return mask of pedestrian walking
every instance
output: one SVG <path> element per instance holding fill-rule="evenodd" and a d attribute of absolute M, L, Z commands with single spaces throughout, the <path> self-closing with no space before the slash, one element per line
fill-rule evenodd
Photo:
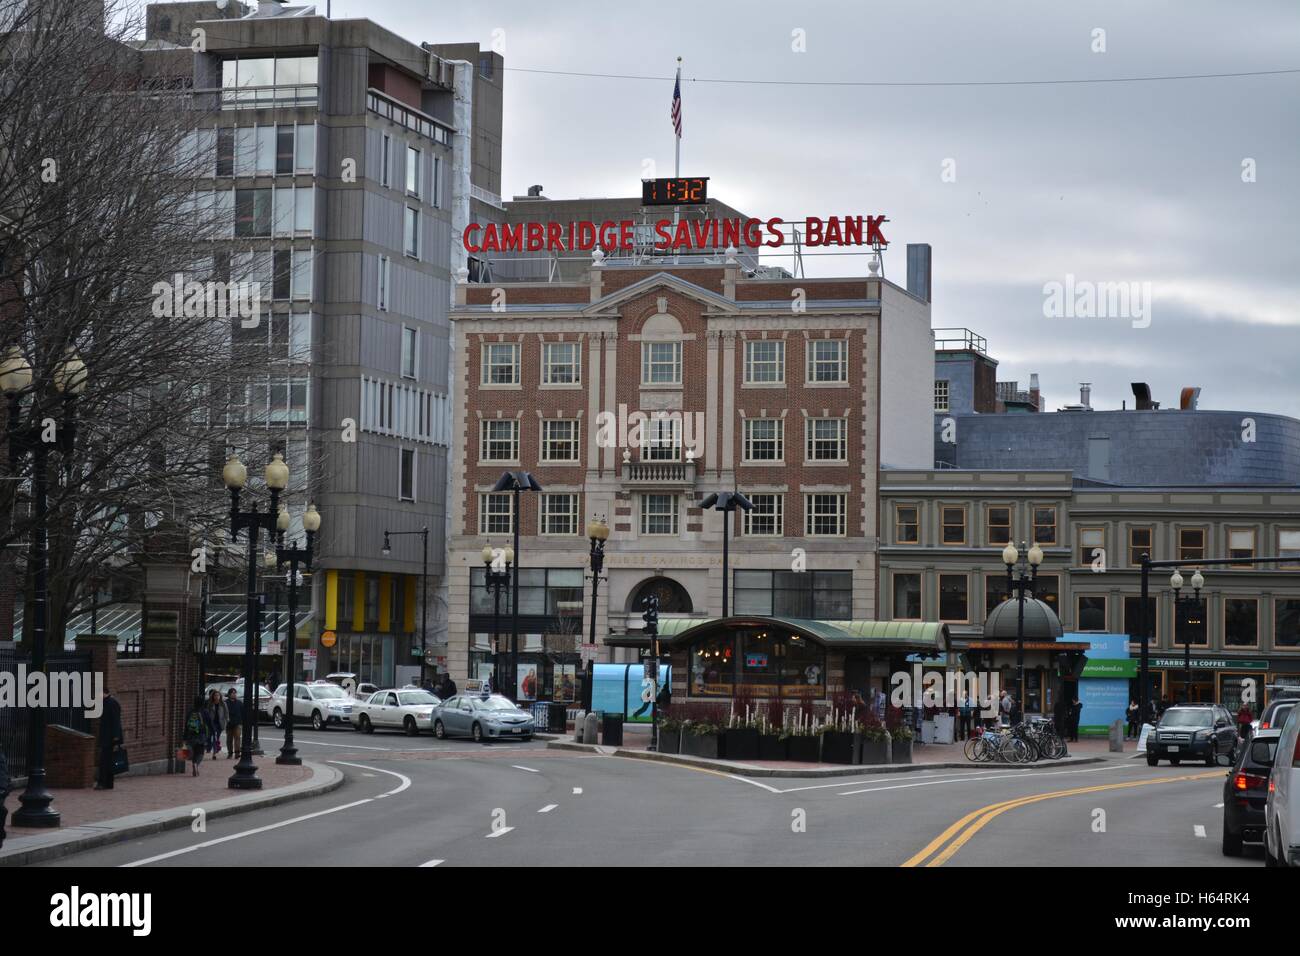
<path fill-rule="evenodd" d="M 973 729 L 972 719 L 974 711 L 972 705 L 971 699 L 969 695 L 963 695 L 959 711 L 960 715 L 959 728 L 959 738 L 963 740 L 967 739 L 972 735 Z"/>
<path fill-rule="evenodd" d="M 112 789 L 114 785 L 114 773 L 115 753 L 122 743 L 123 735 L 120 704 L 110 690 L 105 693 L 98 735 L 98 766 L 95 790 Z"/>
<path fill-rule="evenodd" d="M 1139 706 L 1136 701 L 1131 699 L 1126 712 L 1127 720 L 1126 739 L 1137 739 L 1139 735 Z"/>
<path fill-rule="evenodd" d="M 1069 724 L 1070 742 L 1078 742 L 1078 732 L 1080 716 L 1082 708 L 1081 703 L 1076 696 L 1070 704 L 1069 715 Z"/>
<path fill-rule="evenodd" d="M 205 704 L 202 697 L 196 697 L 187 716 L 182 737 L 190 756 L 193 776 L 199 776 L 199 768 L 210 733 Z"/>
<path fill-rule="evenodd" d="M 233 759 L 242 752 L 243 704 L 238 698 L 236 688 L 229 688 L 226 704 L 228 719 L 226 726 L 226 746 L 228 754 L 228 759 Z"/>
<path fill-rule="evenodd" d="M 1011 721 L 1011 716 L 1014 705 L 1014 701 L 1010 694 L 1005 690 L 1000 691 L 999 710 L 999 717 L 1000 721 L 1009 725 Z"/>
<path fill-rule="evenodd" d="M 1254 717 L 1252 709 L 1248 703 L 1243 702 L 1237 714 L 1237 722 L 1239 735 L 1242 740 L 1248 739 L 1252 732 L 1252 724 Z"/>
<path fill-rule="evenodd" d="M 438 695 L 444 702 L 457 694 L 457 686 L 449 673 L 444 673 Z"/>
<path fill-rule="evenodd" d="M 221 752 L 221 736 L 229 722 L 229 711 L 218 690 L 214 689 L 209 692 L 205 710 L 208 727 L 209 737 L 207 743 L 207 749 L 213 754 L 214 758 Z"/>
<path fill-rule="evenodd" d="M 1062 693 L 1058 698 L 1053 709 L 1053 726 L 1058 737 L 1064 741 L 1068 740 L 1068 731 L 1070 704 L 1068 698 Z"/>

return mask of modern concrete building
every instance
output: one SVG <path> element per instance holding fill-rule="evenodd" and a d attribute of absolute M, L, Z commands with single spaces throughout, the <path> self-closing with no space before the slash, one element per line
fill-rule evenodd
<path fill-rule="evenodd" d="M 542 693 L 555 677 L 551 638 L 589 634 L 591 614 L 586 523 L 605 515 L 610 527 L 603 582 L 595 612 L 596 644 L 585 650 L 602 660 L 634 660 L 641 645 L 641 598 L 657 594 L 663 619 L 717 616 L 724 586 L 731 585 L 735 612 L 773 617 L 871 620 L 876 614 L 877 477 L 881 463 L 911 468 L 929 466 L 933 351 L 928 302 L 879 277 L 799 280 L 755 277 L 738 261 L 634 265 L 596 260 L 579 280 L 459 284 L 453 318 L 457 359 L 452 455 L 451 620 L 450 668 L 455 678 L 478 677 L 492 668 L 493 598 L 485 587 L 481 548 L 509 546 L 515 518 L 513 495 L 493 490 L 503 471 L 529 470 L 545 490 L 521 495 L 519 564 L 522 662 L 540 669 Z M 722 515 L 699 504 L 710 493 L 737 490 L 748 496 L 755 507 L 730 521 L 730 583 L 722 574 Z M 501 633 L 509 650 L 509 602 L 503 595 Z M 806 294 L 806 311 L 791 309 L 795 287 Z"/>

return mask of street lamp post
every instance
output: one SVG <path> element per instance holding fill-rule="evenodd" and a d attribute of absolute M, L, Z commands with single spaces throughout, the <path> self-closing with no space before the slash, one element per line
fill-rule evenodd
<path fill-rule="evenodd" d="M 752 502 L 740 492 L 723 492 L 710 494 L 700 502 L 701 509 L 713 509 L 723 512 L 723 565 L 722 614 L 724 618 L 729 616 L 729 593 L 730 589 L 729 574 L 729 514 L 738 509 L 748 512 L 752 509 Z"/>
<path fill-rule="evenodd" d="M 512 515 L 513 535 L 513 549 L 517 562 L 520 554 L 521 494 L 525 491 L 542 492 L 544 487 L 527 471 L 503 472 L 492 489 L 494 493 L 513 492 L 513 511 Z M 518 661 L 519 616 L 519 584 L 518 563 L 512 579 L 510 672 L 509 689 L 508 696 L 514 701 L 517 695 L 516 676 Z"/>
<path fill-rule="evenodd" d="M 222 478 L 231 495 L 230 517 L 232 541 L 237 541 L 241 530 L 246 530 L 248 538 L 246 591 L 247 606 L 245 632 L 244 677 L 244 710 L 243 745 L 240 759 L 228 781 L 229 789 L 261 789 L 262 784 L 253 761 L 252 744 L 257 702 L 254 648 L 259 607 L 257 591 L 257 551 L 259 534 L 263 529 L 270 535 L 275 533 L 279 516 L 279 495 L 288 485 L 289 469 L 278 451 L 265 469 L 264 478 L 270 493 L 270 505 L 266 512 L 259 512 L 256 501 L 249 512 L 239 511 L 240 494 L 247 480 L 247 468 L 233 453 L 222 470 Z"/>
<path fill-rule="evenodd" d="M 1028 551 L 1023 562 L 1020 552 L 1013 543 L 1008 543 L 1002 552 L 1002 559 L 1007 568 L 1007 582 L 1008 592 L 1017 594 L 1017 700 L 1022 716 L 1025 712 L 1024 675 L 1024 606 L 1027 592 L 1030 600 L 1034 599 L 1034 585 L 1038 568 L 1043 559 L 1043 552 L 1036 542 Z"/>
<path fill-rule="evenodd" d="M 421 676 L 425 673 L 428 650 L 427 633 L 427 607 L 428 555 L 429 527 L 425 526 L 419 530 L 411 531 L 393 531 L 385 530 L 382 552 L 385 557 L 391 556 L 391 536 L 414 535 L 421 535 L 423 544 L 422 582 L 421 589 Z"/>
<path fill-rule="evenodd" d="M 7 440 L 9 446 L 10 474 L 15 476 L 21 461 L 29 452 L 33 458 L 32 499 L 35 520 L 30 543 L 30 559 L 33 591 L 32 644 L 32 671 L 39 673 L 45 671 L 48 611 L 48 452 L 39 389 L 33 393 L 31 424 L 20 426 L 21 395 L 33 385 L 33 369 L 16 345 L 0 361 L 0 390 L 8 397 Z M 59 826 L 62 815 L 52 808 L 53 797 L 47 788 L 45 764 L 46 711 L 43 706 L 30 709 L 27 745 L 27 784 L 11 822 L 16 826 L 50 828 Z M 53 370 L 52 385 L 63 398 L 63 419 L 55 428 L 55 442 L 66 463 L 75 443 L 75 402 L 86 386 L 86 367 L 74 349 L 68 348 Z"/>
<path fill-rule="evenodd" d="M 513 548 L 495 549 L 489 545 L 485 545 L 481 553 L 485 566 L 485 585 L 492 593 L 494 598 L 493 649 L 493 680 L 499 683 L 497 689 L 499 693 L 500 668 L 499 651 L 500 621 L 500 600 L 502 592 L 510 582 L 514 555 Z"/>
<path fill-rule="evenodd" d="M 1173 592 L 1174 604 L 1174 618 L 1175 640 L 1177 640 L 1178 626 L 1183 617 L 1184 608 L 1199 605 L 1201 590 L 1204 584 L 1204 578 L 1199 570 L 1194 573 L 1190 582 L 1195 592 L 1192 598 L 1183 598 L 1180 593 L 1184 585 L 1184 580 L 1179 570 L 1175 569 L 1170 578 L 1170 586 Z M 1192 674 L 1190 652 L 1190 634 L 1183 642 L 1185 650 L 1185 696 L 1184 703 L 1191 703 L 1191 694 Z"/>
<path fill-rule="evenodd" d="M 592 588 L 589 643 L 594 646 L 597 638 L 597 608 L 600 577 L 603 570 L 606 543 L 610 530 L 603 516 L 590 520 L 587 527 L 587 534 L 590 541 L 590 553 Z M 592 669 L 584 669 L 584 702 L 589 696 L 589 689 L 594 676 L 594 662 L 587 662 L 593 665 Z"/>
<path fill-rule="evenodd" d="M 286 703 L 287 712 L 284 741 L 275 763 L 282 765 L 301 765 L 301 760 L 294 745 L 294 705 L 296 674 L 296 618 L 299 582 L 301 575 L 299 568 L 311 569 L 315 535 L 321 524 L 321 517 L 314 504 L 308 504 L 302 520 L 306 536 L 306 545 L 302 548 L 295 546 L 284 547 L 281 543 L 283 533 L 287 528 L 287 512 L 281 512 L 285 517 L 277 521 L 277 542 L 275 554 L 277 567 L 288 565 L 288 609 L 289 613 Z"/>
<path fill-rule="evenodd" d="M 201 625 L 194 629 L 192 636 L 193 642 L 193 650 L 199 663 L 199 692 L 203 693 L 206 686 L 206 664 L 208 657 L 214 654 L 217 642 L 217 633 L 215 629 Z"/>

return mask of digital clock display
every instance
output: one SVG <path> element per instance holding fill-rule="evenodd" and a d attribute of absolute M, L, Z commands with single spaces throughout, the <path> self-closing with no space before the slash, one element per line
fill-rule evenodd
<path fill-rule="evenodd" d="M 707 189 L 708 177 L 679 177 L 642 180 L 642 200 L 644 206 L 671 205 L 699 205 L 707 202 Z"/>

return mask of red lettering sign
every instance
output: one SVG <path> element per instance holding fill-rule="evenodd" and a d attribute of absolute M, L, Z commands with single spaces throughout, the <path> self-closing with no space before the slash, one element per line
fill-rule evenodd
<path fill-rule="evenodd" d="M 581 221 L 564 224 L 553 222 L 469 223 L 461 239 L 467 252 L 538 252 L 557 253 L 592 250 L 598 246 L 605 250 L 632 250 L 636 244 L 636 222 L 632 220 Z M 784 246 L 787 241 L 783 219 L 692 219 L 679 220 L 659 219 L 653 223 L 652 247 L 655 252 L 720 249 L 732 246 L 754 249 Z M 802 222 L 802 240 L 807 246 L 888 246 L 881 228 L 888 219 L 884 216 L 860 216 L 808 217 Z"/>

